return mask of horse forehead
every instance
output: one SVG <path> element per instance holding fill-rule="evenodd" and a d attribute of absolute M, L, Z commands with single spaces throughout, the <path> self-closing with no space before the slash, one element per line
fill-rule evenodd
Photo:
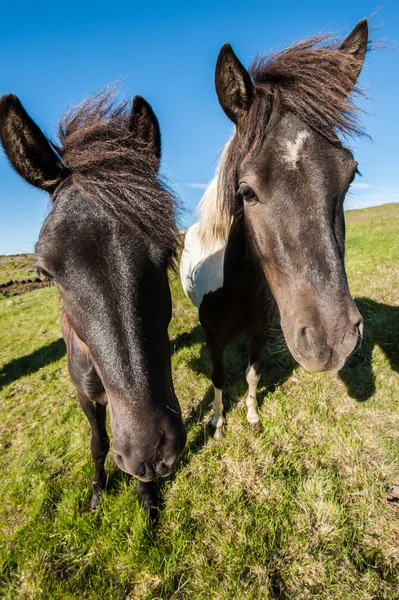
<path fill-rule="evenodd" d="M 305 150 L 305 146 L 307 141 L 311 138 L 309 131 L 304 129 L 296 132 L 296 134 L 293 140 L 287 139 L 281 141 L 282 151 L 281 158 L 286 164 L 290 169 L 296 169 L 298 162 L 303 154 Z"/>

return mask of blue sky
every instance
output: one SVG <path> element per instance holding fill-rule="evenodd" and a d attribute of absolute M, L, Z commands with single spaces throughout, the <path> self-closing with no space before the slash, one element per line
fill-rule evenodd
<path fill-rule="evenodd" d="M 194 211 L 206 184 L 212 178 L 219 150 L 231 135 L 232 126 L 217 102 L 213 80 L 216 57 L 222 44 L 229 41 L 242 62 L 247 66 L 258 52 L 284 48 L 293 41 L 321 31 L 336 31 L 347 35 L 359 19 L 369 16 L 379 8 L 371 23 L 380 29 L 373 36 L 386 39 L 394 50 L 381 50 L 368 56 L 360 81 L 373 100 L 360 103 L 367 112 L 363 121 L 373 141 L 357 140 L 351 144 L 363 176 L 357 179 L 346 202 L 346 208 L 359 208 L 390 201 L 399 202 L 399 92 L 399 2 L 393 0 L 381 6 L 370 0 L 301 1 L 231 1 L 165 2 L 78 2 L 72 0 L 64 4 L 49 2 L 10 2 L 3 6 L 0 24 L 0 94 L 11 92 L 17 94 L 27 110 L 48 135 L 55 137 L 59 117 L 65 110 L 78 103 L 86 96 L 113 81 L 122 79 L 121 98 L 141 94 L 152 104 L 160 122 L 163 139 L 163 171 L 181 198 L 185 211 L 182 218 L 183 226 L 194 221 Z M 2 153 L 0 159 L 0 254 L 32 251 L 48 208 L 48 196 L 25 183 L 12 171 Z"/>

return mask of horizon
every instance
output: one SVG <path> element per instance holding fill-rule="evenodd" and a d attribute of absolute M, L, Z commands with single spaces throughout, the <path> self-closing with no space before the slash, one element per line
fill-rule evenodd
<path fill-rule="evenodd" d="M 355 212 L 366 211 L 381 207 L 385 207 L 389 208 L 389 206 L 399 204 L 398 202 L 394 202 L 390 203 L 384 203 L 382 204 L 359 208 L 346 208 L 344 212 Z M 34 255 L 34 251 L 30 252 L 22 252 L 7 254 L 0 254 L 0 258 L 7 257 L 15 256 Z M 179 229 L 179 233 L 187 233 L 187 228 L 183 229 Z"/>
<path fill-rule="evenodd" d="M 160 122 L 163 141 L 162 173 L 182 201 L 183 216 L 179 224 L 186 228 L 195 221 L 195 209 L 207 185 L 213 177 L 220 149 L 230 137 L 233 127 L 219 105 L 214 88 L 213 77 L 218 52 L 223 43 L 230 42 L 242 63 L 247 66 L 257 54 L 285 48 L 292 42 L 320 32 L 335 31 L 339 37 L 347 36 L 360 19 L 373 13 L 376 7 L 371 1 L 347 3 L 339 0 L 332 6 L 321 6 L 314 0 L 300 7 L 291 1 L 282 3 L 277 7 L 267 7 L 258 0 L 248 2 L 244 10 L 238 2 L 222 2 L 215 6 L 208 0 L 195 7 L 177 1 L 167 5 L 155 1 L 150 8 L 122 3 L 111 15 L 103 2 L 96 3 L 96 13 L 72 0 L 66 15 L 59 16 L 47 0 L 34 7 L 26 2 L 6 9 L 0 27 L 0 55 L 2 59 L 3 74 L 0 85 L 0 95 L 10 92 L 18 96 L 28 113 L 45 133 L 54 140 L 59 119 L 66 110 L 97 90 L 117 80 L 123 81 L 122 98 L 140 94 L 150 102 Z M 363 126 L 373 141 L 357 138 L 349 143 L 364 177 L 357 177 L 345 201 L 345 211 L 399 202 L 399 183 L 397 179 L 399 123 L 396 100 L 399 84 L 392 74 L 399 72 L 398 53 L 382 49 L 368 54 L 359 82 L 373 100 L 359 98 Z M 2 151 L 0 158 L 0 255 L 32 253 L 50 204 L 49 196 L 25 183 L 11 168 Z M 371 18 L 371 39 L 384 38 L 392 48 L 399 37 L 399 6 L 388 5 Z"/>

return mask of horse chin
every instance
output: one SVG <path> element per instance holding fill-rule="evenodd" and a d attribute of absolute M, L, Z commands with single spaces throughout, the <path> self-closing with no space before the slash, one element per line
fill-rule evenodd
<path fill-rule="evenodd" d="M 144 483 L 148 483 L 154 480 L 157 477 L 152 476 L 146 477 L 140 477 L 136 475 L 134 475 L 138 480 Z"/>
<path fill-rule="evenodd" d="M 144 483 L 147 483 L 153 481 L 156 477 L 155 475 L 141 476 L 139 476 L 130 469 L 126 468 L 123 463 L 117 459 L 114 454 L 114 458 L 115 462 L 120 470 Z"/>
<path fill-rule="evenodd" d="M 290 351 L 295 360 L 309 372 L 336 372 L 341 370 L 345 364 L 349 356 L 342 357 L 338 356 L 335 352 L 331 351 L 331 356 L 327 360 L 323 360 L 309 359 L 305 358 L 294 348 L 289 346 Z"/>

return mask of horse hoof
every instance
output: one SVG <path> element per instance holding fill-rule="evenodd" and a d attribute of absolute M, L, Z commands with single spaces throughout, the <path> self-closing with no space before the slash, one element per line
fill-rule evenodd
<path fill-rule="evenodd" d="M 160 509 L 158 505 L 148 504 L 144 503 L 143 505 L 146 513 L 150 522 L 155 524 L 158 520 L 160 515 Z"/>
<path fill-rule="evenodd" d="M 262 432 L 263 428 L 261 423 L 259 420 L 258 422 L 250 423 L 251 426 L 253 430 L 257 433 L 258 433 Z"/>
<path fill-rule="evenodd" d="M 90 503 L 90 510 L 95 510 L 100 504 L 102 499 L 100 494 L 100 490 L 105 490 L 107 483 L 107 476 L 105 473 L 100 477 L 100 481 L 94 474 L 91 481 L 92 489 L 92 497 Z"/>
<path fill-rule="evenodd" d="M 224 435 L 224 430 L 220 428 L 215 428 L 215 430 L 213 436 L 213 437 L 216 441 L 222 439 Z"/>
<path fill-rule="evenodd" d="M 97 492 L 93 492 L 93 494 L 90 503 L 90 510 L 96 510 L 101 502 L 101 498 Z"/>

